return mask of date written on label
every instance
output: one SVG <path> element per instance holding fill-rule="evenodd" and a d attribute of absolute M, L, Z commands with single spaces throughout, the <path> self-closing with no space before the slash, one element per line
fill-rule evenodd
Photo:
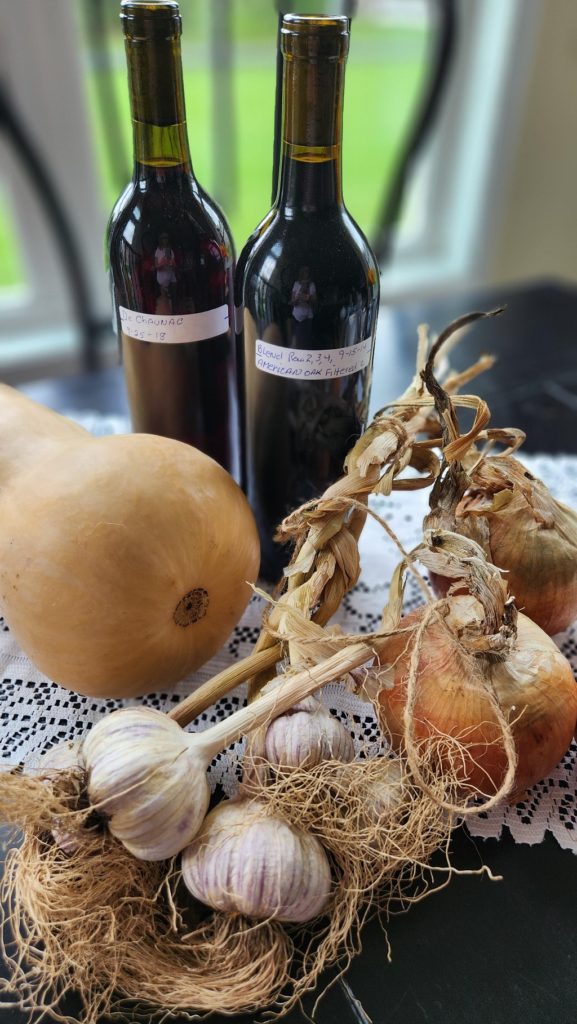
<path fill-rule="evenodd" d="M 127 336 L 143 341 L 168 344 L 184 344 L 214 338 L 226 333 L 229 328 L 229 307 L 225 304 L 214 309 L 197 313 L 172 315 L 150 314 L 131 310 L 119 305 L 119 313 L 122 332 Z"/>
<path fill-rule="evenodd" d="M 294 349 L 269 343 L 261 340 L 256 340 L 255 365 L 261 371 L 278 376 L 302 380 L 329 379 L 347 376 L 365 369 L 369 365 L 372 351 L 372 338 L 368 337 L 357 344 L 344 348 L 313 350 Z"/>

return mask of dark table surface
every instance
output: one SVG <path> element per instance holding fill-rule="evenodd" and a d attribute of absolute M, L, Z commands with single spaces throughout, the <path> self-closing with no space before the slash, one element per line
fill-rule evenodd
<path fill-rule="evenodd" d="M 577 1020 L 577 857 L 561 849 L 550 835 L 538 846 L 515 845 L 508 834 L 498 841 L 472 839 L 465 830 L 457 830 L 452 841 L 452 857 L 455 868 L 477 868 L 484 862 L 502 881 L 470 876 L 454 877 L 446 888 L 389 921 L 390 963 L 383 933 L 376 921 L 364 928 L 362 952 L 348 971 L 349 998 L 342 987 L 335 987 L 320 1005 L 316 1018 L 320 1024 L 532 1024 L 574 1024 Z M 577 290 L 553 283 L 536 283 L 487 293 L 466 293 L 382 310 L 372 402 L 374 409 L 403 392 L 413 373 L 417 324 L 427 322 L 436 333 L 454 318 L 473 309 L 487 310 L 506 303 L 503 316 L 476 324 L 468 331 L 451 361 L 461 369 L 487 351 L 499 357 L 496 366 L 473 386 L 491 405 L 494 426 L 518 426 L 527 432 L 526 451 L 577 453 Z M 108 413 L 127 412 L 121 372 L 117 369 L 79 377 L 28 384 L 22 388 L 34 398 L 58 410 L 95 410 Z M 0 1024 L 23 1024 L 25 1018 L 15 1010 L 0 1011 Z M 307 1017 L 296 1012 L 285 1019 L 292 1024 L 303 1024 Z"/>

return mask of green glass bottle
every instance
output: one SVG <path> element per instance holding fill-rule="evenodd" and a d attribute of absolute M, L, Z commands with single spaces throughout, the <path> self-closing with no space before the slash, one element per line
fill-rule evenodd
<path fill-rule="evenodd" d="M 272 580 L 279 576 L 288 555 L 271 539 L 282 518 L 301 503 L 317 496 L 343 472 L 344 458 L 366 425 L 379 297 L 379 270 L 368 242 L 343 203 L 341 166 L 344 71 L 349 39 L 348 18 L 285 15 L 281 32 L 283 60 L 283 129 L 279 189 L 273 209 L 241 253 L 244 348 L 245 488 L 257 519 L 263 551 L 262 576 Z"/>
<path fill-rule="evenodd" d="M 133 128 L 134 178 L 113 209 L 108 231 L 108 255 L 115 314 L 134 430 L 160 434 L 195 445 L 215 459 L 238 479 L 239 413 L 237 392 L 233 294 L 234 252 L 230 232 L 221 211 L 200 186 L 193 172 L 187 135 L 180 43 L 181 20 L 176 0 L 122 0 L 121 17 L 124 30 Z"/>

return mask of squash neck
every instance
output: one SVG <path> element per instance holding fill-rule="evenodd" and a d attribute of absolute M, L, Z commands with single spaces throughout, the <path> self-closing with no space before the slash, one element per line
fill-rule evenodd
<path fill-rule="evenodd" d="M 5 384 L 0 384 L 0 486 L 4 486 L 21 473 L 36 464 L 41 464 L 48 457 L 66 445 L 82 439 L 90 439 L 90 435 L 84 428 L 54 411 L 42 406 L 15 389 Z"/>

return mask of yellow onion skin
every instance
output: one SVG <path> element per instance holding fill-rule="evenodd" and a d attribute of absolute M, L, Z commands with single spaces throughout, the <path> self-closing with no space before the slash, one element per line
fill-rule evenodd
<path fill-rule="evenodd" d="M 555 526 L 548 526 L 536 521 L 522 495 L 515 495 L 504 509 L 488 514 L 490 556 L 492 563 L 507 571 L 506 577 L 509 589 L 515 600 L 516 606 L 551 636 L 562 632 L 577 618 L 577 518 L 573 511 L 556 502 Z"/>
<path fill-rule="evenodd" d="M 577 618 L 577 513 L 554 499 L 541 481 L 533 477 L 515 458 L 500 459 L 488 459 L 474 474 L 472 491 L 462 499 L 456 510 L 456 529 L 465 535 L 472 536 L 482 544 L 490 561 L 504 572 L 510 594 L 514 597 L 516 607 L 535 622 L 550 636 L 566 630 Z M 444 596 L 450 581 L 432 574 L 431 582 L 437 594 Z"/>
<path fill-rule="evenodd" d="M 480 604 L 471 596 L 454 596 L 447 599 L 450 612 L 445 625 L 436 615 L 425 629 L 417 673 L 415 702 L 412 717 L 412 730 L 415 741 L 444 734 L 459 740 L 463 746 L 462 759 L 462 782 L 487 797 L 493 795 L 503 783 L 508 763 L 503 741 L 503 733 L 490 697 L 492 693 L 511 729 L 518 760 L 513 788 L 507 800 L 512 803 L 521 799 L 526 790 L 547 775 L 558 763 L 570 745 L 577 721 L 577 688 L 569 662 L 543 630 L 525 615 L 519 613 L 516 639 L 510 652 L 503 660 L 472 654 L 461 645 L 453 629 L 483 615 Z M 396 638 L 387 652 L 386 662 L 381 658 L 381 688 L 378 695 L 378 710 L 382 725 L 390 732 L 394 746 L 399 750 L 404 744 L 403 712 L 406 704 L 409 667 L 414 633 Z M 421 608 L 402 619 L 401 626 L 417 625 L 425 610 Z"/>

